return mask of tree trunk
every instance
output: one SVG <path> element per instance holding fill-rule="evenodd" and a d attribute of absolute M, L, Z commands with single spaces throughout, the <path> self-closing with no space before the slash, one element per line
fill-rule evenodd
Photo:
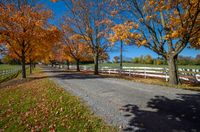
<path fill-rule="evenodd" d="M 99 56 L 98 52 L 96 52 L 94 58 L 94 74 L 97 75 L 99 74 L 98 68 L 98 64 Z"/>
<path fill-rule="evenodd" d="M 80 59 L 76 60 L 77 66 L 77 71 L 80 71 L 80 67 L 79 66 L 80 60 L 78 60 Z"/>
<path fill-rule="evenodd" d="M 22 63 L 21 61 L 22 67 L 22 78 L 26 78 L 26 64 L 25 66 L 26 61 L 25 57 L 25 53 L 22 49 L 22 59 L 21 57 L 22 61 L 21 59 Z"/>
<path fill-rule="evenodd" d="M 32 61 L 30 59 L 30 74 L 32 74 Z"/>
<path fill-rule="evenodd" d="M 69 64 L 70 65 L 69 61 L 67 61 L 67 70 L 70 70 Z"/>
<path fill-rule="evenodd" d="M 123 53 L 122 55 L 123 48 L 123 43 L 124 42 L 120 41 L 120 74 L 121 74 L 123 66 L 122 62 L 123 64 Z"/>
<path fill-rule="evenodd" d="M 177 85 L 179 83 L 178 78 L 178 74 L 176 62 L 177 60 L 177 56 L 172 56 L 174 55 L 170 56 L 169 56 L 168 60 L 169 74 L 169 84 L 172 85 Z"/>

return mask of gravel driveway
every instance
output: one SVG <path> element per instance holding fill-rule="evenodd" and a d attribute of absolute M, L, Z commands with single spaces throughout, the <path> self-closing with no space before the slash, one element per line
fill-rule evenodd
<path fill-rule="evenodd" d="M 65 72 L 61 70 L 48 68 L 43 68 L 49 77 L 65 89 L 70 92 L 74 95 L 79 96 L 92 110 L 96 114 L 100 116 L 108 123 L 114 126 L 118 127 L 123 131 L 167 132 L 175 132 L 179 131 L 184 132 L 196 132 L 200 131 L 200 93 L 186 90 L 176 89 L 152 85 L 142 84 L 120 79 L 108 78 L 92 75 L 88 75 L 75 72 Z"/>

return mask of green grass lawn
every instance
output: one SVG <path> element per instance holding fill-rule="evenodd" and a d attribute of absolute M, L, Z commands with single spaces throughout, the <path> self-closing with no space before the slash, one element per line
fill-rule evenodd
<path fill-rule="evenodd" d="M 166 65 L 160 65 L 146 64 L 139 64 L 127 63 L 123 63 L 123 66 L 126 67 L 169 67 Z M 106 66 L 109 67 L 117 67 L 115 68 L 119 67 L 119 63 L 103 63 L 99 64 L 99 66 L 106 67 Z M 180 65 L 177 67 L 182 68 L 191 68 L 192 70 L 192 68 L 196 69 L 200 69 L 200 66 L 196 65 Z M 94 64 L 84 64 L 82 65 L 90 66 L 94 66 Z"/>
<path fill-rule="evenodd" d="M 20 68 L 20 65 L 10 65 L 4 64 L 0 64 L 0 70 L 5 70 L 17 68 Z"/>
<path fill-rule="evenodd" d="M 99 118 L 93 115 L 87 107 L 82 104 L 80 100 L 76 97 L 71 95 L 51 81 L 46 78 L 42 78 L 44 75 L 41 73 L 37 73 L 34 78 L 30 78 L 18 84 L 17 83 L 11 84 L 0 89 L 0 130 L 9 132 L 30 131 L 65 131 L 76 132 L 81 131 L 90 132 L 88 131 L 94 132 L 92 131 L 98 132 L 102 131 L 107 132 L 117 131 L 117 130 L 107 125 Z"/>

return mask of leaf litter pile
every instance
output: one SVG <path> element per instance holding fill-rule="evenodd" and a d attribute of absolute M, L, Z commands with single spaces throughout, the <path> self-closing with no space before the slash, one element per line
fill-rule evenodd
<path fill-rule="evenodd" d="M 30 80 L 20 84 L 16 84 L 15 86 L 7 86 L 0 89 L 0 131 L 61 131 L 115 131 L 115 129 L 107 125 L 100 119 L 91 114 L 88 108 L 82 104 L 80 100 L 76 97 L 71 95 L 58 86 L 47 78 L 37 79 Z"/>

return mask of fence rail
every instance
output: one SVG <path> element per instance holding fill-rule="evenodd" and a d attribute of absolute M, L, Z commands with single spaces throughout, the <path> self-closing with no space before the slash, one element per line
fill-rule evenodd
<path fill-rule="evenodd" d="M 169 70 L 168 68 L 154 67 L 123 67 L 123 68 L 122 72 L 119 68 L 111 67 L 99 67 L 99 72 L 103 73 L 114 74 L 121 74 L 131 76 L 136 75 L 140 76 L 144 76 L 144 78 L 150 77 L 161 78 L 165 79 L 167 82 L 169 79 Z M 200 82 L 200 69 L 196 69 L 182 68 L 178 68 L 179 79 L 185 80 L 188 81 L 193 81 Z M 92 71 L 95 69 L 91 66 L 80 66 L 80 69 L 86 71 Z M 55 65 L 54 65 L 54 67 L 61 68 L 65 68 L 68 66 L 62 65 L 63 66 Z M 76 66 L 72 65 L 71 64 L 70 69 L 76 69 Z"/>
<path fill-rule="evenodd" d="M 12 78 L 15 74 L 16 76 L 20 71 L 21 73 L 21 68 L 16 68 L 12 69 L 0 70 L 0 83 L 4 81 L 10 79 L 8 78 Z"/>

